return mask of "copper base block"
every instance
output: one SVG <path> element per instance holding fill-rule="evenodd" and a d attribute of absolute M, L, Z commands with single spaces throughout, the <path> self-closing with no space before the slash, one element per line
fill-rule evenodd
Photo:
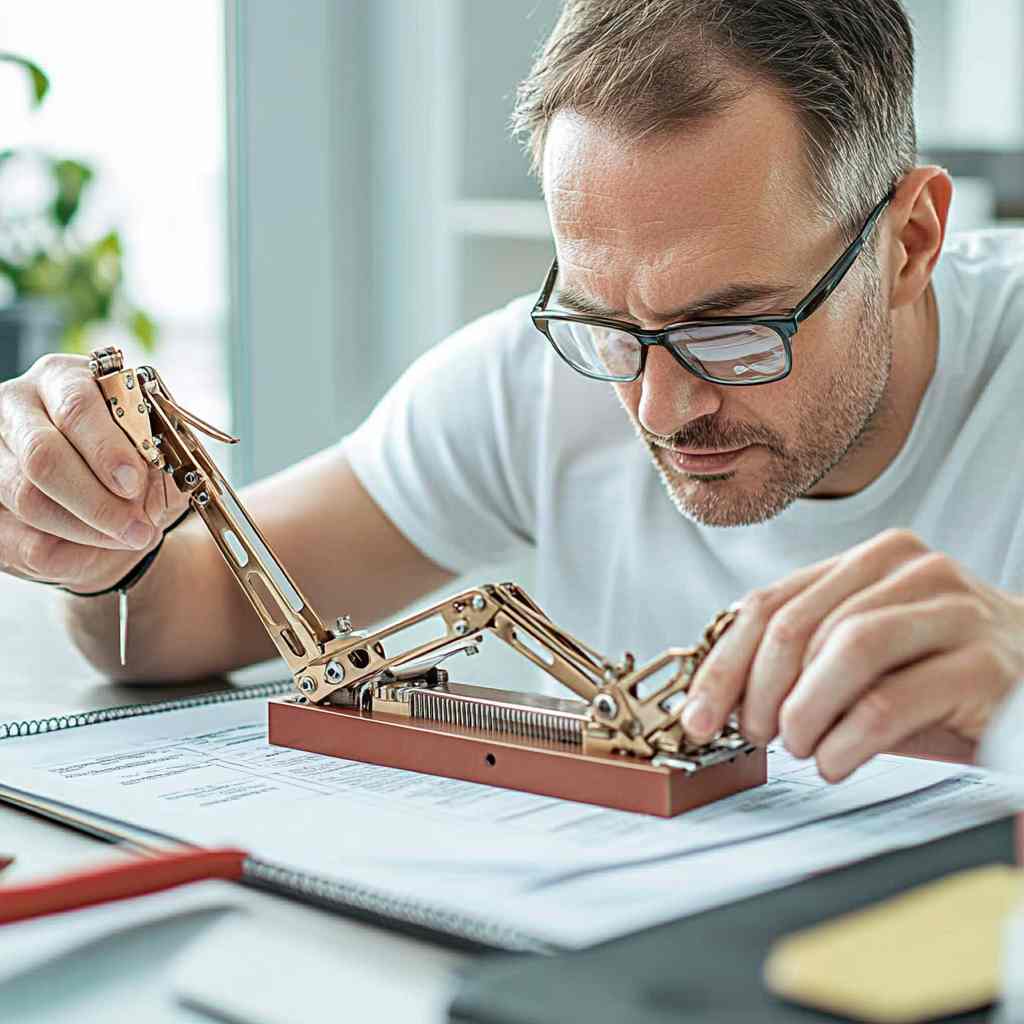
<path fill-rule="evenodd" d="M 295 703 L 284 698 L 269 701 L 269 740 L 272 744 L 338 757 L 635 812 L 668 817 L 766 782 L 766 752 L 762 747 L 691 774 L 616 755 L 588 755 L 567 743 L 501 738 L 485 731 L 380 713 L 374 715 L 347 708 Z"/>

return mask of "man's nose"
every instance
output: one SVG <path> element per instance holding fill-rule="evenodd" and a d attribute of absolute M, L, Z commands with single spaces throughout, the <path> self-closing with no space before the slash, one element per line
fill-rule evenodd
<path fill-rule="evenodd" d="M 641 426 L 650 433 L 662 437 L 670 437 L 691 421 L 717 412 L 722 404 L 721 389 L 699 378 L 685 369 L 664 348 L 652 347 L 648 353 L 644 373 L 640 382 L 640 397 L 637 415 Z"/>

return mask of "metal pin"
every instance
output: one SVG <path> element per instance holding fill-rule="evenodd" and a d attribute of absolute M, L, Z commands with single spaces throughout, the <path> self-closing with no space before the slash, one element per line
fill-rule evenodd
<path fill-rule="evenodd" d="M 128 620 L 128 597 L 126 588 L 122 588 L 118 592 L 119 620 L 120 662 L 122 666 L 126 665 L 127 632 Z"/>

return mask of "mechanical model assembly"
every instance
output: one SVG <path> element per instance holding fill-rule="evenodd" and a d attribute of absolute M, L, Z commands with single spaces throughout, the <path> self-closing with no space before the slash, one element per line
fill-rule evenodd
<path fill-rule="evenodd" d="M 669 816 L 766 782 L 766 752 L 744 739 L 733 722 L 713 741 L 700 746 L 689 743 L 679 722 L 689 684 L 701 662 L 732 621 L 732 613 L 719 614 L 696 646 L 670 649 L 639 668 L 630 653 L 614 663 L 554 624 L 521 588 L 512 583 L 482 584 L 371 633 L 353 630 L 347 617 L 328 627 L 299 590 L 195 434 L 196 430 L 229 444 L 237 441 L 178 406 L 153 368 L 124 369 L 121 351 L 110 348 L 92 352 L 90 367 L 112 415 L 148 464 L 169 474 L 205 524 L 293 676 L 297 695 L 269 702 L 269 741 L 286 747 L 637 812 Z M 492 634 L 572 691 L 572 700 L 453 682 L 441 663 L 454 655 L 475 653 L 485 634 Z M 438 635 L 388 654 L 384 645 L 430 621 Z M 122 597 L 122 644 L 126 611 Z"/>

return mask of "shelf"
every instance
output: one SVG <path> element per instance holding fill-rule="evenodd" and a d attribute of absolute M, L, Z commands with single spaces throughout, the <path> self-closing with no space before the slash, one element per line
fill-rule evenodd
<path fill-rule="evenodd" d="M 546 206 L 542 200 L 464 200 L 451 202 L 448 209 L 448 223 L 450 230 L 458 234 L 470 236 L 540 240 L 549 239 L 551 235 Z"/>

